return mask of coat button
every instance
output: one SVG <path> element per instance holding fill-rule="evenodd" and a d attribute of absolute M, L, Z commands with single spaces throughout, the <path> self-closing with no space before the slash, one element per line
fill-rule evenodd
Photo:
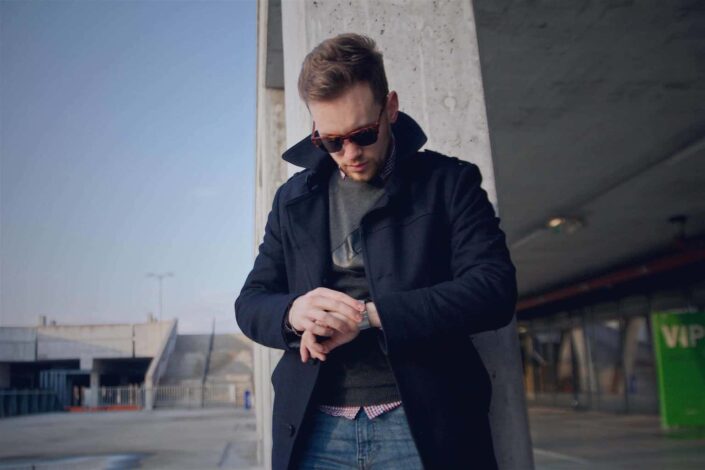
<path fill-rule="evenodd" d="M 287 424 L 287 427 L 289 432 L 289 436 L 293 436 L 295 433 L 295 426 L 292 424 Z"/>

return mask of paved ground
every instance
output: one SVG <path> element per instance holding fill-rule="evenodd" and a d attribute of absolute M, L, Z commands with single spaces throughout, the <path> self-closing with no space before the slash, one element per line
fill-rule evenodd
<path fill-rule="evenodd" d="M 0 419 L 0 469 L 44 469 L 59 470 L 108 469 L 112 470 L 138 468 L 149 469 L 248 469 L 254 465 L 256 458 L 255 418 L 252 412 L 229 409 L 208 409 L 204 410 L 165 410 L 125 412 L 57 413 Z"/>
<path fill-rule="evenodd" d="M 59 470 L 108 469 L 113 470 L 137 468 L 150 469 L 252 469 L 255 463 L 256 447 L 254 414 L 242 410 L 160 410 L 152 412 L 112 412 L 77 414 L 46 414 L 0 420 L 0 470 L 14 469 Z M 681 470 L 705 468 L 705 433 L 667 435 L 660 430 L 658 418 L 650 416 L 627 416 L 587 412 L 576 412 L 533 407 L 529 412 L 537 470 L 584 469 L 655 469 Z"/>
<path fill-rule="evenodd" d="M 667 433 L 661 431 L 658 416 L 621 415 L 542 408 L 531 408 L 529 413 L 536 468 L 540 470 L 581 469 L 594 469 L 609 470 L 613 469 L 672 470 L 705 469 L 705 432 Z"/>

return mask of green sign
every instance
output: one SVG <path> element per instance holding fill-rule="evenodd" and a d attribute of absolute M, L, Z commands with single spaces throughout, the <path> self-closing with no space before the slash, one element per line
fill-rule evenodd
<path fill-rule="evenodd" d="M 678 427 L 705 427 L 705 313 L 688 313 L 664 312 L 662 313 L 653 313 L 651 317 L 658 374 L 661 417 L 663 426 L 667 428 Z"/>

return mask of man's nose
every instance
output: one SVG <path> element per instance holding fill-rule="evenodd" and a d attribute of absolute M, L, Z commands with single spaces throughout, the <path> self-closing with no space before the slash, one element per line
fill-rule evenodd
<path fill-rule="evenodd" d="M 344 139 L 343 144 L 344 158 L 352 160 L 358 157 L 362 152 L 362 148 L 358 145 L 348 139 Z"/>

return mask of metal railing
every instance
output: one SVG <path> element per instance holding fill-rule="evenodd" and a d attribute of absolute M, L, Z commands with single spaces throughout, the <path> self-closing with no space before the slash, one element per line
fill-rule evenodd
<path fill-rule="evenodd" d="M 62 408 L 55 392 L 46 390 L 34 389 L 28 389 L 26 390 L 0 390 L 0 418 L 37 413 L 60 411 Z"/>
<path fill-rule="evenodd" d="M 248 389 L 244 384 L 229 383 L 225 384 L 179 385 L 160 385 L 154 388 L 154 408 L 194 408 L 217 407 L 244 407 L 246 403 L 245 394 Z M 82 390 L 83 396 L 82 404 L 93 403 L 98 407 L 133 407 L 144 408 L 146 399 L 146 386 L 129 386 L 127 387 L 101 387 L 97 389 L 97 399 L 92 396 L 93 390 L 87 387 Z"/>
<path fill-rule="evenodd" d="M 144 388 L 140 386 L 129 386 L 125 387 L 99 387 L 98 406 L 135 406 L 140 408 L 144 408 Z"/>
<path fill-rule="evenodd" d="M 185 386 L 186 385 L 161 385 L 157 387 L 155 395 L 155 408 L 197 408 L 227 406 L 239 407 L 244 406 L 244 398 L 245 386 L 238 384 L 232 383 L 230 384 L 209 384 Z"/>

